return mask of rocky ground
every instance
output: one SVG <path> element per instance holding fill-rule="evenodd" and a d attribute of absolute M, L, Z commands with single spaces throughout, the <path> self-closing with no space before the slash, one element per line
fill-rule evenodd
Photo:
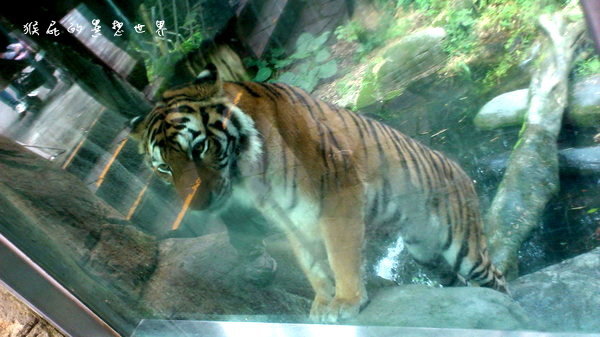
<path fill-rule="evenodd" d="M 65 336 L 43 318 L 33 311 L 20 300 L 15 297 L 8 289 L 0 284 L 0 335 L 6 337 L 63 337 Z"/>

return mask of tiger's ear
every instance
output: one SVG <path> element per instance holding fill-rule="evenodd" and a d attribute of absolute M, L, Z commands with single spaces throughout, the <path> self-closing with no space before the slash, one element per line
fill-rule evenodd
<path fill-rule="evenodd" d="M 146 127 L 147 122 L 145 116 L 139 116 L 132 118 L 127 124 L 127 125 L 130 129 L 131 130 L 129 136 L 133 139 L 139 142 L 143 140 L 144 131 Z"/>
<path fill-rule="evenodd" d="M 218 71 L 216 67 L 213 63 L 208 63 L 205 68 L 205 69 L 200 72 L 196 77 L 194 81 L 194 84 L 216 84 L 219 80 L 219 75 Z"/>

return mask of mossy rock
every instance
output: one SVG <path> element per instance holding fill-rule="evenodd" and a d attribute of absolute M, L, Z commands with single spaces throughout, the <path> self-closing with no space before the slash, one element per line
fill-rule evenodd
<path fill-rule="evenodd" d="M 447 57 L 442 48 L 442 42 L 447 35 L 443 28 L 430 27 L 411 34 L 392 43 L 381 51 L 372 61 L 362 82 L 355 106 L 358 109 L 365 107 L 379 101 L 387 101 L 402 94 L 405 88 L 413 82 L 433 74 L 443 67 Z"/>

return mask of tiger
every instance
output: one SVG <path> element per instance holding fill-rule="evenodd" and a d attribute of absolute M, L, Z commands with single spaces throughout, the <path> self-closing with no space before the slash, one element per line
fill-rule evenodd
<path fill-rule="evenodd" d="M 236 212 L 226 206 L 234 202 L 258 209 L 262 215 L 284 233 L 300 267 L 314 291 L 309 317 L 314 321 L 331 323 L 351 319 L 368 303 L 365 281 L 370 264 L 365 256 L 381 256 L 386 247 L 379 247 L 380 253 L 365 253 L 367 246 L 378 246 L 371 241 L 378 235 L 394 240 L 401 236 L 410 255 L 423 264 L 444 263 L 458 278 L 507 293 L 505 277 L 491 262 L 482 228 L 477 195 L 472 181 L 457 163 L 390 127 L 375 120 L 311 97 L 305 90 L 282 83 L 241 82 L 222 81 L 215 66 L 210 64 L 191 82 L 168 89 L 150 113 L 134 121 L 130 135 L 139 141 L 140 150 L 155 173 L 171 182 L 182 198 L 190 200 L 191 209 L 218 212 Z"/>

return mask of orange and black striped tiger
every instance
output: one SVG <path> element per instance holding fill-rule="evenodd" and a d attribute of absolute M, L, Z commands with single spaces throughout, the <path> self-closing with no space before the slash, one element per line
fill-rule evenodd
<path fill-rule="evenodd" d="M 460 277 L 497 290 L 506 291 L 504 277 L 491 263 L 487 251 L 476 193 L 471 180 L 456 163 L 384 124 L 312 98 L 304 90 L 284 84 L 245 82 L 221 82 L 215 67 L 209 65 L 192 84 L 168 89 L 153 111 L 136 123 L 131 134 L 141 141 L 141 148 L 156 173 L 170 180 L 183 198 L 191 198 L 192 208 L 220 211 L 233 200 L 254 206 L 271 222 L 278 225 L 286 235 L 301 266 L 316 294 L 309 315 L 318 322 L 333 322 L 355 316 L 368 299 L 364 284 L 363 249 L 372 233 L 383 232 L 386 236 L 396 238 L 401 234 L 408 250 L 415 259 L 426 264 L 443 261 Z"/>

